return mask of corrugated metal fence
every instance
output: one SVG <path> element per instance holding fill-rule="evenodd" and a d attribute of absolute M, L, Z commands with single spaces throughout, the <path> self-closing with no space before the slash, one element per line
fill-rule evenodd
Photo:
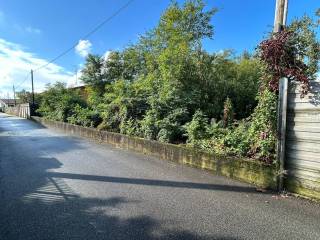
<path fill-rule="evenodd" d="M 30 104 L 28 103 L 24 103 L 26 104 L 19 104 L 14 107 L 7 107 L 5 110 L 5 112 L 9 114 L 18 116 L 20 117 L 29 119 L 31 115 L 30 114 Z"/>
<path fill-rule="evenodd" d="M 288 98 L 287 121 L 285 164 L 285 168 L 288 174 L 285 182 L 285 186 L 289 191 L 316 198 L 320 198 L 320 81 L 315 81 L 311 83 L 311 91 L 301 99 L 299 88 L 297 84 L 293 82 L 289 84 Z"/>

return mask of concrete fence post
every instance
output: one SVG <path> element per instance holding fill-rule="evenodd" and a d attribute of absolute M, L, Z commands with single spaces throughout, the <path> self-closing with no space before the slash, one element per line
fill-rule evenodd
<path fill-rule="evenodd" d="M 286 140 L 286 136 L 287 114 L 287 109 L 288 87 L 288 79 L 286 78 L 281 78 L 279 82 L 279 94 L 278 98 L 277 125 L 277 134 L 278 138 L 277 149 L 277 158 L 279 167 L 278 182 L 278 191 L 283 191 L 284 187 L 285 167 L 285 156 Z"/>

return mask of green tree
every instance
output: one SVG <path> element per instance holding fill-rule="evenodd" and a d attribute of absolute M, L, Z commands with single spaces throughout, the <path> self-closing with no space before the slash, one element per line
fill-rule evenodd
<path fill-rule="evenodd" d="M 84 83 L 89 86 L 88 89 L 89 96 L 88 96 L 90 104 L 93 106 L 95 106 L 100 102 L 103 95 L 106 82 L 106 78 L 103 69 L 104 61 L 102 57 L 98 55 L 89 54 L 86 58 L 86 61 L 84 67 L 81 71 L 82 75 L 81 74 L 80 80 Z"/>
<path fill-rule="evenodd" d="M 16 96 L 20 101 L 22 103 L 31 103 L 32 101 L 32 94 L 29 92 L 23 89 L 22 91 L 18 92 L 16 92 Z"/>

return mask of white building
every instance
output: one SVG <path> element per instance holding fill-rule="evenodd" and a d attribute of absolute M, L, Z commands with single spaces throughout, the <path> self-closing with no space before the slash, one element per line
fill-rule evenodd
<path fill-rule="evenodd" d="M 0 99 L 0 110 L 3 111 L 5 107 L 6 108 L 7 107 L 11 107 L 15 106 L 17 100 L 13 99 Z"/>

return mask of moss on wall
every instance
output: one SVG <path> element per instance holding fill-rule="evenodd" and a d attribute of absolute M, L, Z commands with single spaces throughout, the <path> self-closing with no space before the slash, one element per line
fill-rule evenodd
<path fill-rule="evenodd" d="M 286 179 L 285 184 L 288 191 L 295 193 L 301 196 L 320 201 L 320 190 L 319 188 L 315 188 L 308 184 L 306 181 L 300 182 L 295 179 Z M 313 183 L 312 185 L 314 185 Z"/>

